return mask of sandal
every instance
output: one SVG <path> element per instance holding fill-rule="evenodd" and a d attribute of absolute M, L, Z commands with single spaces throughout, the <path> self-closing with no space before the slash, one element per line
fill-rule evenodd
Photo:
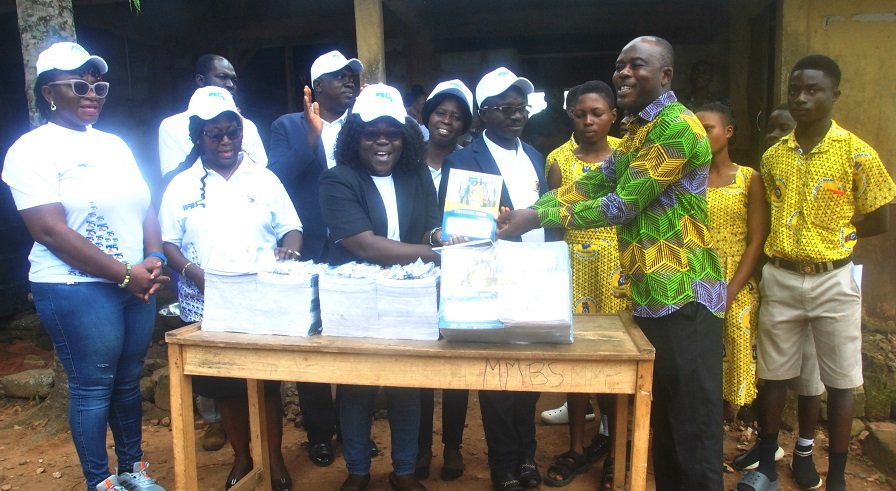
<path fill-rule="evenodd" d="M 604 461 L 601 477 L 600 489 L 609 490 L 614 489 L 614 459 L 611 457 L 607 457 Z"/>
<path fill-rule="evenodd" d="M 738 484 L 736 489 L 739 491 L 779 491 L 780 488 L 778 480 L 770 481 L 766 475 L 757 471 L 751 471 L 744 475 L 744 476 Z"/>
<path fill-rule="evenodd" d="M 571 450 L 559 455 L 558 455 L 548 469 L 544 477 L 544 483 L 549 486 L 556 487 L 565 486 L 574 480 L 576 476 L 585 472 L 591 465 L 583 454 Z"/>

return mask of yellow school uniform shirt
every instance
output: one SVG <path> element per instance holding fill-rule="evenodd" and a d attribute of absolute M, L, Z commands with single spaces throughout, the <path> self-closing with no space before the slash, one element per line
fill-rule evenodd
<path fill-rule="evenodd" d="M 573 281 L 573 312 L 581 314 L 616 313 L 625 309 L 627 305 L 625 299 L 616 297 L 614 293 L 622 287 L 625 280 L 620 263 L 618 243 L 615 226 L 584 229 L 569 228 L 564 231 L 564 240 L 568 243 Z M 566 143 L 551 152 L 546 159 L 546 176 L 554 162 L 558 164 L 562 180 L 561 186 L 565 186 L 591 171 L 600 167 L 603 162 L 591 163 L 582 161 L 573 153 L 577 145 L 572 136 Z M 619 145 L 620 139 L 608 136 L 606 141 L 613 150 Z"/>
<path fill-rule="evenodd" d="M 771 212 L 770 233 L 765 244 L 765 253 L 770 256 L 801 262 L 820 262 L 841 259 L 850 255 L 857 240 L 856 227 L 850 223 L 856 211 L 866 214 L 886 204 L 896 196 L 896 186 L 874 149 L 856 136 L 833 122 L 831 127 L 821 141 L 807 153 L 803 152 L 792 133 L 784 137 L 764 153 L 761 164 L 761 174 L 770 204 Z"/>

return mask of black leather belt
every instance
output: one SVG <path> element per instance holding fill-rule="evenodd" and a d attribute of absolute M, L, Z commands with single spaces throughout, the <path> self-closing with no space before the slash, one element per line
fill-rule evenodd
<path fill-rule="evenodd" d="M 796 262 L 790 261 L 782 258 L 774 257 L 769 258 L 769 262 L 780 268 L 803 274 L 818 274 L 830 272 L 843 266 L 852 261 L 851 255 L 844 258 L 832 261 L 812 263 Z"/>

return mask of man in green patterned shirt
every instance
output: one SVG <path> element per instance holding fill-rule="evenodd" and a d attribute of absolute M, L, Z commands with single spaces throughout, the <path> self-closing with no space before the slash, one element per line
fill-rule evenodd
<path fill-rule="evenodd" d="M 514 236 L 536 227 L 592 228 L 616 224 L 622 265 L 628 276 L 636 321 L 656 348 L 652 414 L 654 471 L 658 490 L 722 490 L 722 393 L 721 389 L 722 319 L 725 309 L 726 287 L 708 227 L 706 188 L 711 153 L 709 143 L 698 119 L 678 101 L 671 89 L 674 53 L 667 40 L 649 36 L 636 38 L 623 49 L 617 60 L 613 77 L 619 107 L 631 115 L 628 119 L 630 132 L 604 164 L 573 183 L 541 197 L 531 208 L 510 211 L 505 207 L 498 219 L 498 237 Z"/>

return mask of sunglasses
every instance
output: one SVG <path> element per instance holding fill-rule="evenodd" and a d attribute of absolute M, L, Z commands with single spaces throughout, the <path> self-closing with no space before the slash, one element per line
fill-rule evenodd
<path fill-rule="evenodd" d="M 98 82 L 91 84 L 83 80 L 72 80 L 51 82 L 46 85 L 50 86 L 55 85 L 69 85 L 76 96 L 83 97 L 87 96 L 91 90 L 92 90 L 97 98 L 104 98 L 108 95 L 110 84 L 109 82 Z"/>
<path fill-rule="evenodd" d="M 513 105 L 503 105 L 499 106 L 484 106 L 480 109 L 487 110 L 491 110 L 499 112 L 505 117 L 508 118 L 512 117 L 518 113 L 526 116 L 530 113 L 531 105 L 521 105 L 517 106 Z"/>
<path fill-rule="evenodd" d="M 374 142 L 384 138 L 389 141 L 394 142 L 402 140 L 403 136 L 403 131 L 396 129 L 389 129 L 381 130 L 372 128 L 368 128 L 361 131 L 361 136 L 365 141 Z"/>
<path fill-rule="evenodd" d="M 210 133 L 206 131 L 203 131 L 203 135 L 211 140 L 216 144 L 220 144 L 225 136 L 231 141 L 241 138 L 244 130 L 240 127 L 236 127 L 226 131 L 220 132 Z"/>

